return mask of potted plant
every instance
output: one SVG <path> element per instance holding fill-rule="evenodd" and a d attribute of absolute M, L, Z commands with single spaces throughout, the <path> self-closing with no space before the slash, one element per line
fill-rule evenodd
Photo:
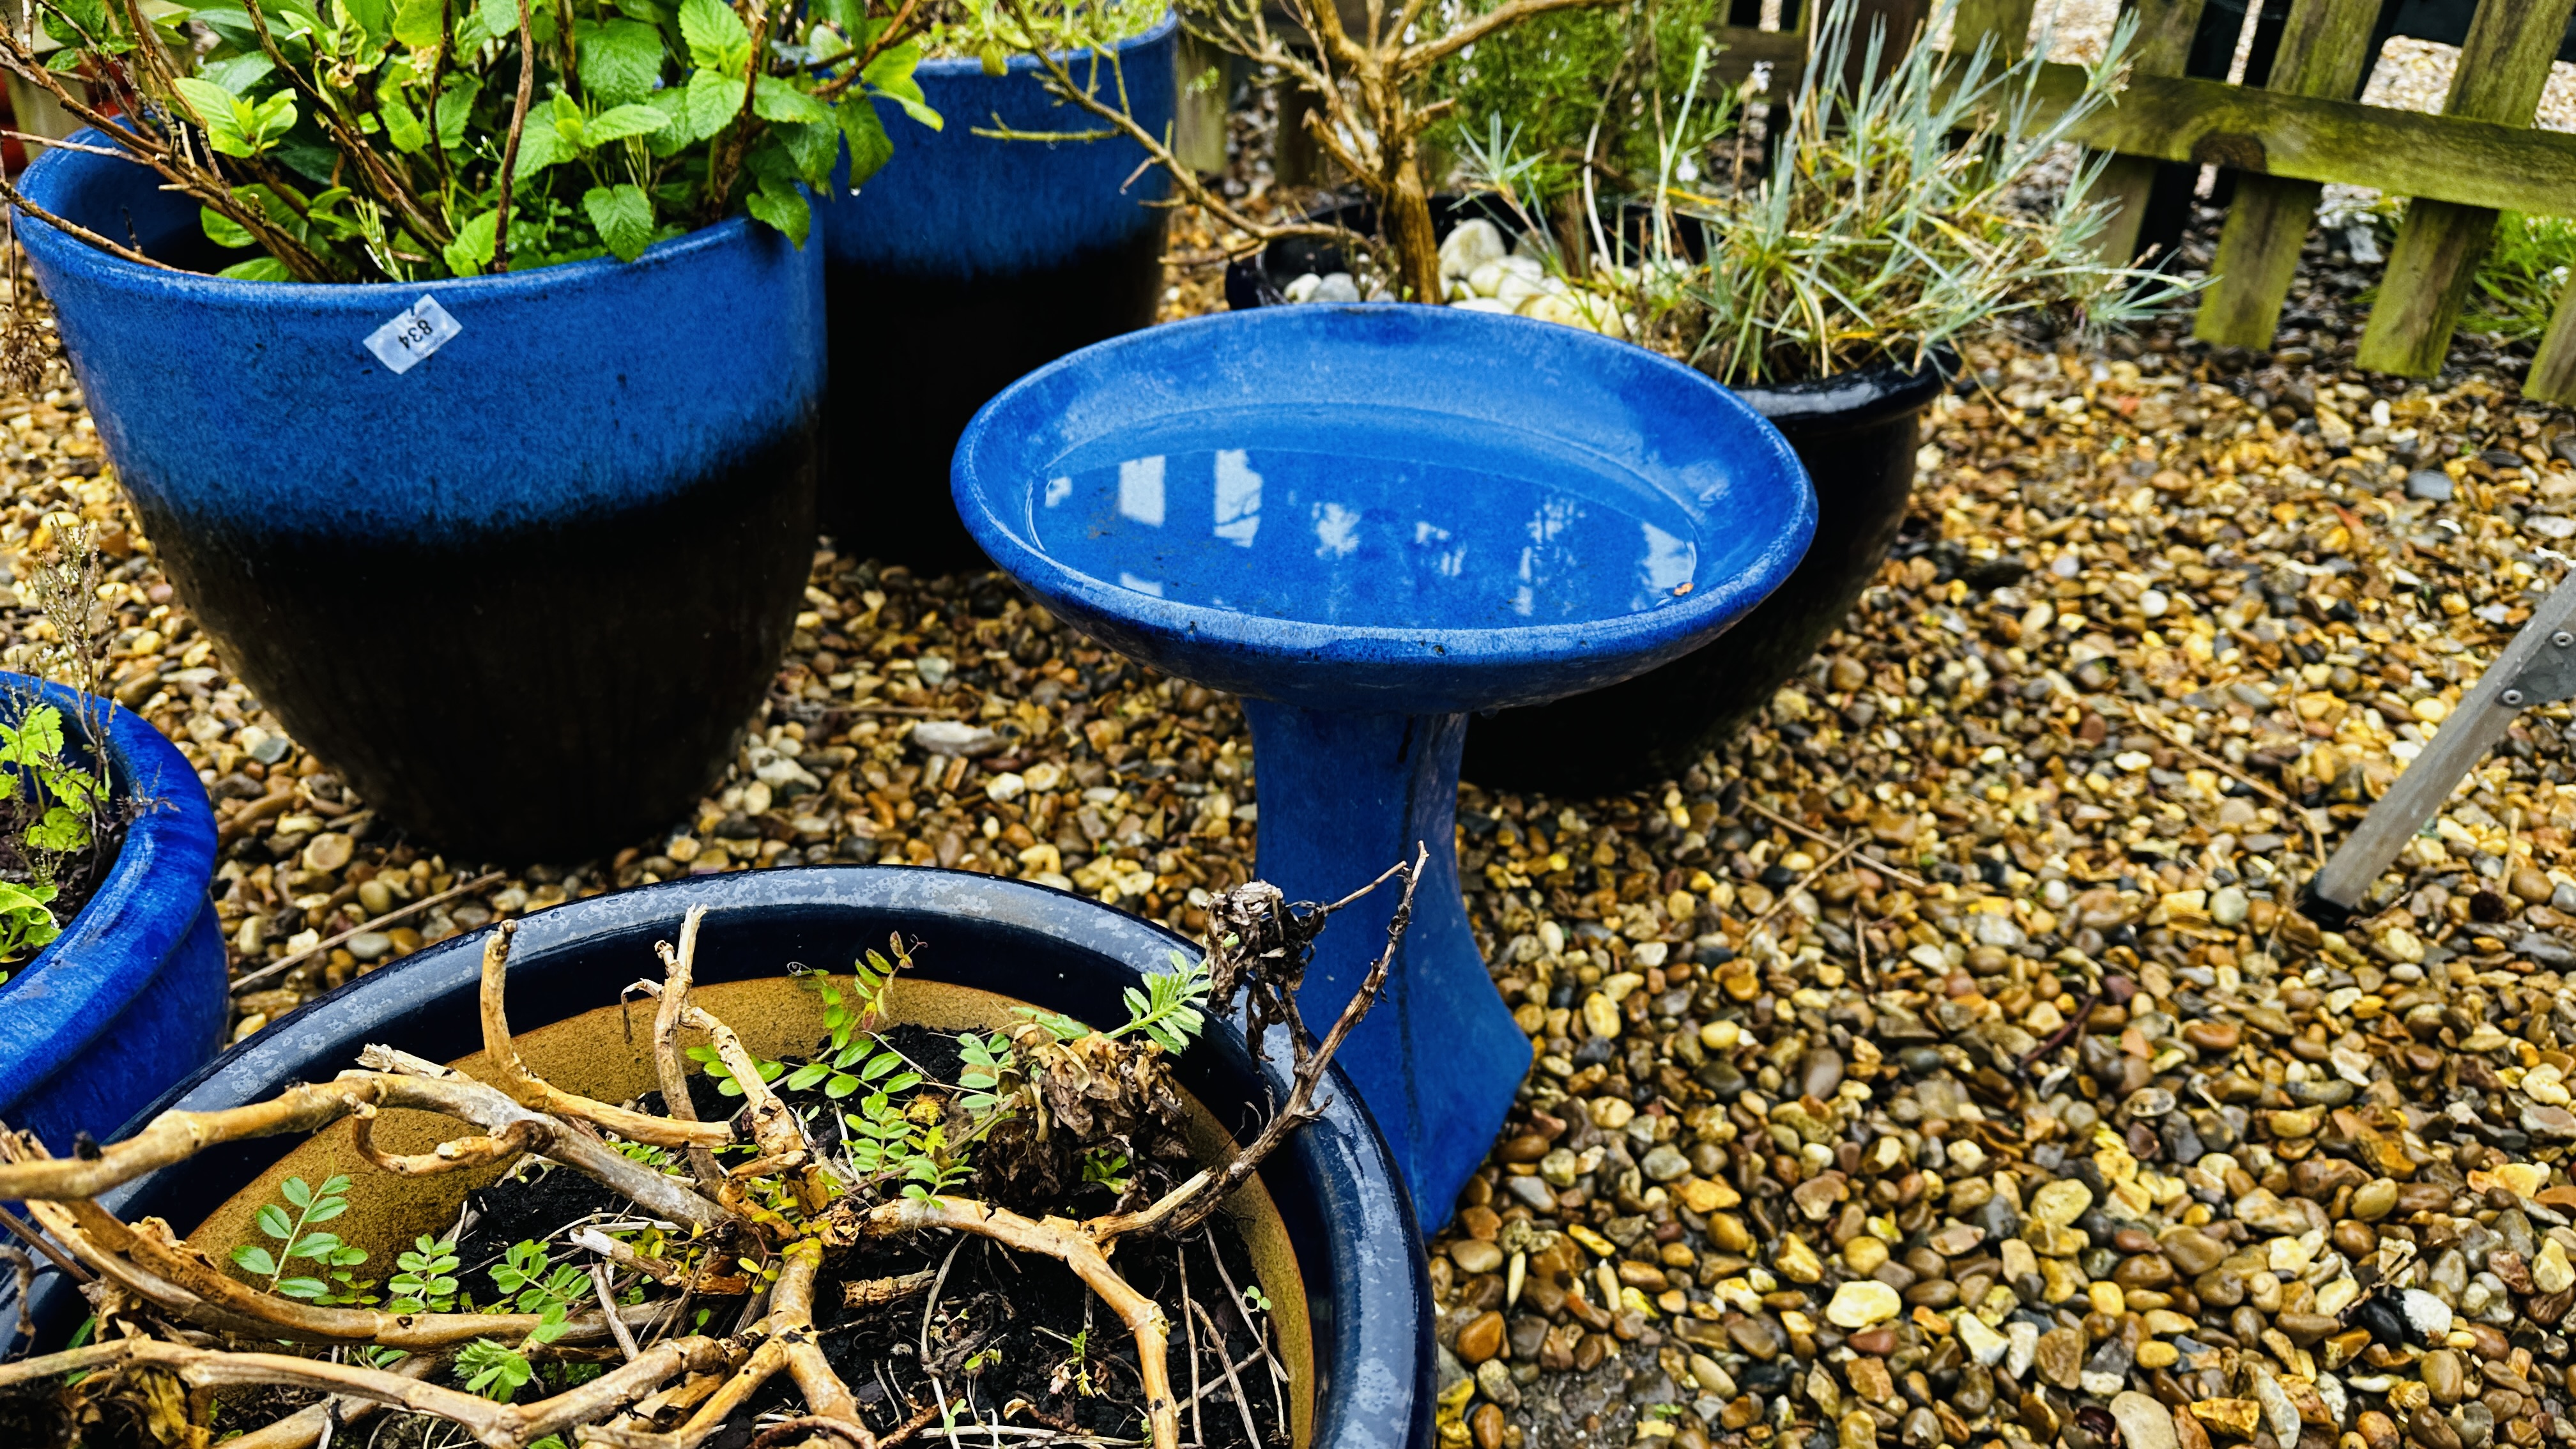
<path fill-rule="evenodd" d="M 832 349 L 820 513 L 823 530 L 849 549 L 934 574 L 987 567 L 948 500 L 948 460 L 973 413 L 1011 381 L 1079 347 L 1153 323 L 1163 295 L 1168 183 L 1134 141 L 1080 120 L 1045 89 L 1039 54 L 1068 67 L 1098 94 L 1122 100 L 1145 130 L 1164 136 L 1176 113 L 1179 25 L 1164 0 L 1050 3 L 1007 14 L 992 0 L 942 9 L 923 37 L 924 57 L 913 70 L 928 105 L 957 124 L 906 134 L 893 160 L 872 171 L 870 156 L 851 156 L 864 185 L 838 180 L 823 194 Z M 879 102 L 887 128 L 898 128 L 891 99 Z M 905 420 L 899 429 L 871 426 L 888 415 Z M 884 345 L 889 333 L 909 340 L 901 349 Z"/>
<path fill-rule="evenodd" d="M 171 1083 L 215 1055 L 227 1017 L 225 955 L 209 889 L 217 830 L 203 787 L 181 753 L 141 718 L 101 697 L 23 675 L 0 674 L 0 903 L 0 1120 L 33 1134 L 54 1152 L 70 1151 L 79 1138 L 109 1134 Z"/>
<path fill-rule="evenodd" d="M 1597 795 L 1680 775 L 1757 710 L 1839 624 L 1888 556 L 1911 497 L 1920 414 L 1943 388 L 1955 339 L 2013 318 L 2048 326 L 2119 326 L 2173 299 L 2182 285 L 2100 262 L 2095 246 L 2107 204 L 2085 200 L 2097 159 L 2032 211 L 2032 173 L 2084 118 L 2113 101 L 2132 24 L 2124 23 L 2073 99 L 2045 104 L 2037 86 L 2047 38 L 2014 57 L 1898 46 L 1884 32 L 1855 36 L 1853 0 L 1837 0 L 1817 18 L 1807 75 L 1840 82 L 1775 80 L 1768 147 L 1745 144 L 1736 98 L 1711 82 L 1712 53 L 1691 10 L 1572 10 L 1499 32 L 1438 76 L 1473 198 L 1436 210 L 1429 261 L 1418 238 L 1355 213 L 1351 229 L 1387 233 L 1377 248 L 1273 242 L 1229 289 L 1252 304 L 1310 294 L 1322 268 L 1346 268 L 1355 293 L 1405 292 L 1607 332 L 1686 361 L 1732 388 L 1790 439 L 1818 495 L 1817 537 L 1795 574 L 1738 626 L 1686 657 L 1602 691 L 1480 719 L 1466 746 L 1465 776 L 1489 787 Z M 1956 1 L 1943 0 L 1923 32 L 1941 31 Z"/>
<path fill-rule="evenodd" d="M 873 95 L 913 96 L 905 22 L 848 0 L 782 8 L 717 0 L 445 4 L 336 0 L 146 12 L 131 0 L 47 0 L 41 24 L 113 103 L 7 36 L 0 61 L 92 128 L 47 152 L 6 195 L 108 453 L 183 597 L 267 704 L 387 817 L 463 854 L 572 858 L 663 824 L 705 785 L 775 670 L 808 566 L 824 363 L 821 257 L 804 188 L 827 177 L 847 137 L 883 149 Z"/>
<path fill-rule="evenodd" d="M 381 1411 L 459 1424 L 484 1444 L 762 1433 L 765 1443 L 841 1445 L 976 1425 L 1247 1446 L 1275 1432 L 1318 1444 L 1428 1442 L 1432 1356 L 1425 1263 L 1385 1149 L 1330 1056 L 1350 1021 L 1314 1044 L 1284 1007 L 1303 942 L 1284 900 L 1258 884 L 1233 893 L 1207 954 L 1119 912 L 1038 886 L 935 871 L 843 867 L 704 878 L 594 899 L 420 953 L 309 1006 L 174 1092 L 165 1113 L 89 1159 L 49 1159 L 12 1139 L 0 1175 L 84 1267 L 125 1288 L 127 1339 L 74 1345 L 86 1306 L 55 1276 L 40 1288 L 34 1318 L 45 1357 L 0 1367 L 0 1401 L 24 1423 L 54 1404 L 107 1419 L 150 1397 L 159 1371 L 203 1389 L 187 1412 L 198 1431 L 265 1430 L 274 1444 Z M 256 1383 L 316 1388 L 337 1402 L 296 1409 Z M 851 974 L 785 974 L 791 961 L 846 961 Z M 641 969 L 643 980 L 623 1005 L 607 985 Z"/>

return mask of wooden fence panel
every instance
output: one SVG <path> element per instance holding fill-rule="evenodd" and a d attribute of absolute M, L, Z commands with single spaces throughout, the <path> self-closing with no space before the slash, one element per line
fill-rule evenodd
<path fill-rule="evenodd" d="M 2156 176 L 2157 158 L 2125 151 L 2106 162 L 2089 195 L 2093 200 L 2116 199 L 2120 205 L 2104 231 L 2100 245 L 2104 261 L 2126 266 L 2135 256 L 2147 198 Z M 2204 6 L 2203 0 L 2137 0 L 2139 26 L 2133 45 L 2132 86 L 2140 79 L 2180 77 Z M 1959 42 L 1954 36 L 1953 53 L 1958 51 Z"/>
<path fill-rule="evenodd" d="M 2214 280 L 2197 310 L 2194 334 L 2215 345 L 2263 348 L 2271 344 L 2321 192 L 2321 183 L 2293 178 L 2257 175 L 2240 177 L 2212 265 Z M 2368 44 L 2380 7 L 2379 0 L 2295 0 L 2288 17 L 2270 84 L 2272 92 L 2343 100 L 2354 93 L 2368 58 Z"/>
<path fill-rule="evenodd" d="M 2476 266 L 2493 237 L 2496 210 L 2418 197 L 2411 201 L 2355 359 L 2361 368 L 2409 376 L 2430 376 L 2441 368 Z M 2529 127 L 2576 0 L 2482 0 L 2461 52 L 2444 116 L 2517 127 Z"/>

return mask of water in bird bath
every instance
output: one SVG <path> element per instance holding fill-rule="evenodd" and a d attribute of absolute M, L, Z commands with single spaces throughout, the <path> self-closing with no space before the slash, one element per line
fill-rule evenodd
<path fill-rule="evenodd" d="M 1274 409 L 1246 409 L 1230 417 L 1201 412 L 1099 438 L 1058 458 L 1032 512 L 1038 545 L 1064 565 L 1153 597 L 1267 616 L 1354 627 L 1509 627 L 1577 622 L 1644 612 L 1680 603 L 1700 580 L 1699 529 L 1677 501 L 1614 463 L 1524 434 L 1409 408 L 1335 408 L 1332 451 L 1315 451 L 1313 419 Z M 1238 446 L 1210 449 L 1212 437 Z"/>

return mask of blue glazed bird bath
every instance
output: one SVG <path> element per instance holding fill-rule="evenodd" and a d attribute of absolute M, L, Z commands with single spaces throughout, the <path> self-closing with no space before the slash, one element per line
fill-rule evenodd
<path fill-rule="evenodd" d="M 208 893 L 216 847 L 216 825 L 201 782 L 180 752 L 138 715 L 106 703 L 107 724 L 104 754 L 112 788 L 135 808 L 116 860 L 76 916 L 62 923 L 62 934 L 0 983 L 0 1124 L 36 1133 L 57 1155 L 71 1150 L 77 1132 L 104 1138 L 166 1087 L 215 1056 L 228 1012 L 222 938 Z M 67 738 L 75 732 L 81 704 L 72 691 L 28 677 L 0 674 L 0 710 L 13 722 L 34 702 L 50 703 L 64 715 Z"/>
<path fill-rule="evenodd" d="M 1786 579 L 1812 537 L 1817 510 L 1803 470 L 1778 431 L 1704 376 L 1639 348 L 1547 323 L 1435 307 L 1313 305 L 1208 316 L 1093 345 L 1023 379 L 989 403 L 964 433 L 952 469 L 957 510 L 992 559 L 1074 626 L 1159 669 L 1244 696 L 1261 782 L 1258 871 L 1294 899 L 1338 899 L 1425 843 L 1433 863 L 1385 997 L 1346 1046 L 1343 1061 L 1395 1149 L 1426 1231 L 1446 1221 L 1463 1182 L 1484 1157 L 1527 1068 L 1531 1048 L 1488 979 L 1459 895 L 1452 827 L 1460 753 L 1470 712 L 1549 701 L 1630 678 L 1711 640 Z M 1353 994 L 1379 949 L 1394 893 L 1382 890 L 1323 937 L 1300 1000 L 1319 1031 Z"/>
<path fill-rule="evenodd" d="M 959 523 L 944 483 L 958 436 L 977 409 L 1017 377 L 1085 345 L 1150 324 L 1161 302 L 1169 178 L 1128 138 L 1047 142 L 1001 139 L 980 130 L 1056 135 L 1100 130 L 1097 120 L 1048 96 L 1036 57 L 1017 55 L 995 76 L 974 56 L 925 59 L 913 74 L 945 125 L 935 132 L 908 119 L 892 101 L 876 102 L 894 157 L 854 192 L 838 178 L 816 206 L 825 238 L 831 350 L 824 468 L 817 501 L 822 528 L 844 549 L 934 573 L 984 569 L 986 563 Z M 1116 67 L 1085 54 L 1064 57 L 1075 75 L 1127 100 L 1139 125 L 1164 135 L 1177 104 L 1178 19 L 1170 15 L 1115 47 Z"/>

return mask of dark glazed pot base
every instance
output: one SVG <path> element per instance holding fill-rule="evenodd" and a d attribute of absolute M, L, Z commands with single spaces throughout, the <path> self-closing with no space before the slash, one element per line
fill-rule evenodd
<path fill-rule="evenodd" d="M 1809 551 L 1785 584 L 1716 640 L 1655 670 L 1599 691 L 1473 720 L 1468 734 L 1462 775 L 1482 787 L 1587 797 L 1634 789 L 1683 774 L 1757 712 L 1841 624 L 1888 557 L 1905 516 L 1914 479 L 1919 415 L 1943 386 L 1939 366 L 1914 374 L 1885 364 L 1806 385 L 1738 392 L 1781 431 L 1809 473 L 1818 503 L 1818 527 Z"/>
<path fill-rule="evenodd" d="M 382 817 L 453 853 L 500 861 L 575 860 L 636 841 L 680 816 L 723 766 L 726 739 L 761 701 L 782 657 L 811 556 L 818 429 L 809 423 L 644 506 L 447 543 L 248 534 L 224 521 L 164 517 L 157 490 L 137 490 L 145 522 L 175 583 L 241 673 L 294 736 L 337 769 Z"/>
<path fill-rule="evenodd" d="M 1012 381 L 1074 350 L 1152 324 L 1162 293 L 1165 222 L 1160 212 L 1124 242 L 1087 251 L 1047 270 L 971 278 L 892 274 L 847 265 L 827 268 L 829 335 L 834 339 L 819 507 L 822 529 L 845 552 L 901 564 L 924 576 L 991 568 L 968 534 L 951 503 L 949 465 L 959 437 L 977 410 Z"/>

